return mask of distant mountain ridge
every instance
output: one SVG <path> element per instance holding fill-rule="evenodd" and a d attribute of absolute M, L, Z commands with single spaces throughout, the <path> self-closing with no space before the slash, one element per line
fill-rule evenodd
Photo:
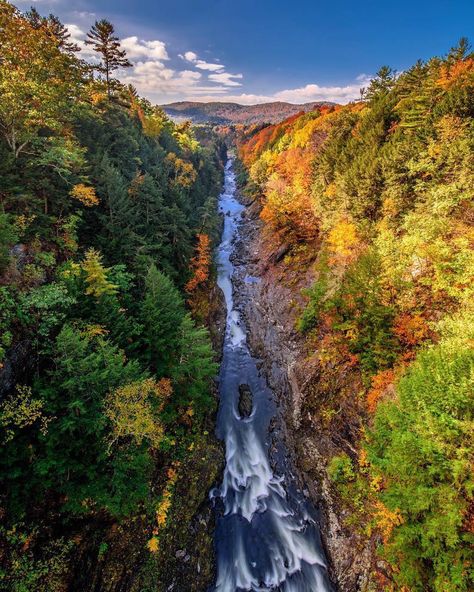
<path fill-rule="evenodd" d="M 294 104 L 283 102 L 274 102 L 251 105 L 245 105 L 228 102 L 199 102 L 183 101 L 162 105 L 163 109 L 170 118 L 177 120 L 190 120 L 194 123 L 241 124 L 276 123 L 302 111 L 308 112 L 323 106 L 330 106 L 336 104 L 325 101 L 300 104 Z"/>

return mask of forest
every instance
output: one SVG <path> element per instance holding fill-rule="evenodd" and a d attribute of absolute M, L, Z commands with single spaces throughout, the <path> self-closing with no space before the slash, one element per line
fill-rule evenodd
<path fill-rule="evenodd" d="M 209 333 L 192 307 L 209 276 L 211 246 L 220 232 L 216 206 L 221 184 L 225 147 L 210 133 L 197 140 L 189 124 L 174 125 L 161 110 L 138 96 L 135 88 L 122 86 L 112 75 L 118 67 L 127 67 L 127 59 L 109 21 L 98 21 L 89 33 L 89 41 L 98 57 L 96 66 L 85 62 L 64 25 L 54 16 L 43 17 L 34 9 L 22 14 L 8 2 L 0 2 L 0 353 L 1 383 L 0 426 L 2 453 L 0 463 L 0 590 L 47 592 L 63 589 L 72 572 L 70 561 L 85 554 L 99 561 L 108 553 L 107 531 L 126 538 L 129 528 L 146 557 L 158 555 L 161 531 L 166 527 L 180 470 L 207 436 L 206 424 L 216 405 L 211 383 L 217 369 Z"/>
<path fill-rule="evenodd" d="M 377 535 L 379 555 L 390 567 L 375 574 L 370 589 L 450 592 L 474 589 L 473 559 L 474 525 L 473 437 L 474 433 L 474 311 L 473 307 L 474 267 L 474 56 L 464 38 L 444 57 L 419 62 L 400 74 L 383 66 L 357 101 L 345 106 L 329 106 L 296 115 L 276 125 L 240 130 L 241 181 L 248 199 L 260 201 L 262 222 L 270 244 L 284 245 L 283 274 L 297 278 L 311 271 L 314 283 L 303 290 L 304 306 L 296 306 L 295 325 L 305 341 L 306 356 L 317 366 L 317 396 L 305 407 L 330 432 L 343 412 L 357 419 L 355 446 L 341 446 L 327 462 L 327 473 L 346 510 L 346 525 L 368 539 Z"/>

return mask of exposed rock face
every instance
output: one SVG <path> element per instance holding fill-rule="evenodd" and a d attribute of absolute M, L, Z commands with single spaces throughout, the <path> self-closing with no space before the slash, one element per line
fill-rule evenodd
<path fill-rule="evenodd" d="M 33 364 L 33 358 L 31 354 L 32 345 L 30 341 L 26 340 L 21 340 L 13 345 L 10 349 L 6 358 L 0 366 L 0 402 L 6 396 L 13 391 L 16 385 L 26 383 L 26 378 L 32 370 Z"/>
<path fill-rule="evenodd" d="M 214 552 L 213 544 L 215 515 L 208 500 L 208 492 L 219 480 L 223 465 L 223 452 L 221 444 L 210 435 L 199 440 L 192 453 L 181 468 L 182 475 L 173 494 L 174 501 L 169 519 L 171 527 L 164 530 L 160 537 L 161 554 L 151 555 L 146 546 L 148 524 L 145 516 L 139 516 L 120 524 L 105 520 L 101 523 L 98 519 L 79 531 L 84 543 L 76 551 L 67 592 L 143 592 L 147 590 L 158 592 L 173 590 L 177 592 L 202 592 L 208 589 L 215 579 Z M 107 547 L 103 554 L 97 552 L 97 548 L 105 542 Z"/>
<path fill-rule="evenodd" d="M 271 387 L 279 396 L 284 416 L 287 445 L 309 494 L 321 511 L 321 532 L 330 562 L 330 573 L 340 592 L 354 592 L 366 590 L 375 559 L 374 544 L 343 524 L 347 516 L 327 475 L 326 467 L 329 459 L 342 450 L 353 453 L 359 436 L 359 411 L 353 396 L 348 396 L 342 401 L 336 418 L 327 423 L 321 413 L 329 390 L 352 393 L 357 387 L 357 380 L 349 371 L 346 376 L 339 373 L 323 376 L 321 370 L 305 349 L 304 339 L 295 329 L 296 311 L 302 307 L 300 289 L 311 285 L 313 278 L 310 264 L 304 269 L 289 270 L 282 262 L 288 252 L 287 246 L 268 245 L 258 217 L 258 204 L 254 203 L 247 209 L 234 262 L 236 266 L 247 261 L 247 273 L 261 278 L 261 282 L 247 282 L 237 266 L 235 297 L 242 304 L 250 347 L 257 356 L 263 360 L 263 370 Z"/>

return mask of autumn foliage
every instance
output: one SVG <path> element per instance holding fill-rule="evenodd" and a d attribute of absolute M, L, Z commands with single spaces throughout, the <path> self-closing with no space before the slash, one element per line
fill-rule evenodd
<path fill-rule="evenodd" d="M 402 343 L 408 347 L 413 347 L 417 346 L 429 337 L 431 333 L 427 321 L 419 314 L 411 314 L 407 312 L 403 312 L 394 320 L 394 332 Z"/>
<path fill-rule="evenodd" d="M 177 460 L 167 471 L 167 480 L 160 500 L 156 509 L 156 524 L 153 529 L 153 536 L 148 540 L 147 547 L 151 553 L 157 553 L 159 550 L 159 536 L 161 532 L 166 526 L 170 509 L 172 504 L 172 497 L 174 488 L 179 475 L 177 474 L 180 464 Z"/>
<path fill-rule="evenodd" d="M 367 406 L 370 413 L 374 413 L 377 407 L 377 404 L 384 394 L 388 394 L 393 389 L 395 378 L 394 370 L 391 369 L 382 371 L 372 377 L 371 387 L 367 395 Z"/>
<path fill-rule="evenodd" d="M 445 90 L 447 90 L 456 85 L 474 86 L 474 59 L 470 57 L 469 58 L 461 59 L 452 64 L 444 64 L 441 66 L 439 76 L 436 83 Z"/>
<path fill-rule="evenodd" d="M 328 249 L 335 261 L 349 262 L 357 257 L 357 251 L 356 249 L 359 244 L 359 241 L 357 228 L 354 223 L 347 219 L 342 219 L 334 225 L 328 235 L 327 240 Z"/>
<path fill-rule="evenodd" d="M 196 248 L 196 253 L 191 262 L 191 266 L 192 276 L 185 286 L 186 292 L 191 293 L 197 289 L 197 287 L 205 283 L 209 277 L 209 269 L 211 261 L 211 254 L 210 239 L 207 234 L 198 234 L 197 236 L 198 242 Z"/>
<path fill-rule="evenodd" d="M 99 202 L 97 195 L 93 187 L 82 184 L 76 184 L 72 189 L 70 193 L 72 197 L 80 202 L 87 207 L 91 207 L 97 205 Z"/>
<path fill-rule="evenodd" d="M 305 336 L 308 359 L 317 366 L 317 384 L 307 386 L 307 416 L 340 433 L 341 426 L 358 424 L 362 436 L 351 438 L 351 458 L 343 445 L 328 463 L 328 474 L 352 514 L 351 524 L 384 540 L 379 553 L 388 561 L 393 589 L 444 592 L 466 592 L 474 587 L 472 544 L 473 465 L 472 422 L 474 411 L 472 395 L 473 359 L 474 237 L 471 224 L 474 219 L 474 57 L 465 38 L 444 57 L 421 62 L 399 74 L 383 66 L 357 102 L 299 115 L 244 135 L 239 150 L 249 181 L 247 188 L 261 203 L 261 217 L 273 244 L 284 244 L 286 255 L 277 265 L 287 287 L 311 275 L 314 284 L 304 287 L 297 327 Z M 328 382 L 330 403 L 321 405 Z M 301 276 L 296 277 L 295 259 L 301 264 Z M 349 373 L 352 387 L 346 387 Z"/>

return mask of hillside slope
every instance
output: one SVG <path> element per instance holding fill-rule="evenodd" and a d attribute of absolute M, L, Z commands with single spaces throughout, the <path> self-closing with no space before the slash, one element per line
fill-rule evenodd
<path fill-rule="evenodd" d="M 280 340 L 286 348 L 275 347 L 270 370 L 287 367 L 287 375 L 277 382 L 290 385 L 286 394 L 289 427 L 301 468 L 314 495 L 323 499 L 328 547 L 343 591 L 361 590 L 463 592 L 473 589 L 474 498 L 473 494 L 474 334 L 474 56 L 463 41 L 444 58 L 417 64 L 398 77 L 383 67 L 360 103 L 308 113 L 258 131 L 243 141 L 239 154 L 245 166 L 241 176 L 248 197 L 264 226 L 259 240 L 249 245 L 264 281 L 256 288 L 255 305 L 248 316 L 265 346 Z M 346 575 L 357 569 L 361 579 L 348 581 Z"/>
<path fill-rule="evenodd" d="M 217 312 L 212 309 L 211 248 L 220 231 L 216 200 L 221 188 L 224 148 L 216 137 L 200 129 L 200 143 L 188 127 L 175 124 L 126 86 L 91 78 L 90 68 L 68 44 L 66 31 L 54 16 L 44 18 L 34 11 L 24 14 L 3 1 L 0 6 L 0 387 L 0 590 L 42 592 L 167 590 L 183 579 L 180 591 L 205 590 L 212 580 L 213 552 L 207 494 L 219 471 L 222 450 L 212 436 L 215 403 L 213 379 L 217 370 L 209 332 L 200 324 L 213 315 L 212 335 L 217 336 Z M 189 548 L 186 562 L 178 561 L 176 551 Z"/>
<path fill-rule="evenodd" d="M 235 103 L 219 102 L 211 102 L 205 103 L 184 101 L 161 106 L 166 114 L 173 119 L 177 120 L 188 119 L 195 123 L 238 124 L 248 125 L 262 123 L 276 123 L 298 113 L 311 111 L 322 106 L 329 106 L 335 104 L 327 102 L 317 102 L 302 104 L 293 104 L 282 102 L 276 102 L 252 105 L 247 106 Z"/>

